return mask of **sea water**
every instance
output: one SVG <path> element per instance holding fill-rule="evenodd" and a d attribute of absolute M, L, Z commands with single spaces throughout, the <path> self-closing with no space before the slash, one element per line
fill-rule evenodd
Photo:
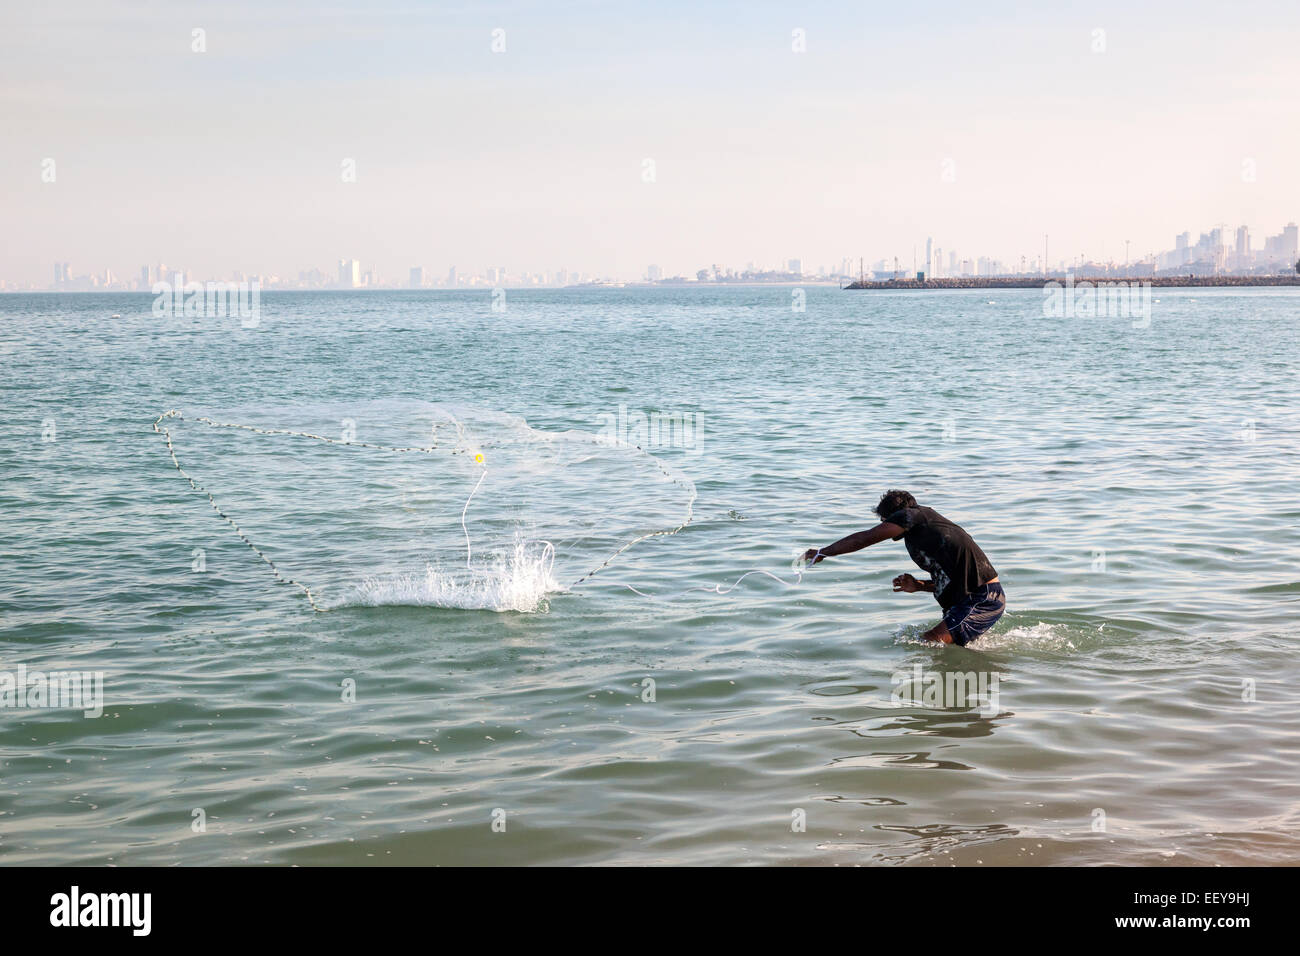
<path fill-rule="evenodd" d="M 760 863 L 848 864 L 1279 863 L 1300 853 L 1300 685 L 1295 622 L 1300 611 L 1300 295 L 1290 290 L 1154 290 L 1149 321 L 1047 314 L 1036 290 L 884 293 L 774 287 L 510 290 L 501 311 L 489 291 L 262 294 L 260 321 L 154 315 L 150 295 L 1 295 L 0 552 L 0 862 L 108 864 Z M 1010 603 L 1003 621 L 971 649 L 926 647 L 917 637 L 939 618 L 931 595 L 892 593 L 890 579 L 912 568 L 901 543 L 888 543 L 796 573 L 791 555 L 871 525 L 878 495 L 898 486 L 970 530 L 998 569 Z M 32 674 L 100 675 L 103 714 L 32 689 Z M 471 436 L 441 430 L 440 453 L 395 454 L 358 443 L 424 445 L 450 414 Z M 153 422 L 177 409 L 175 453 L 205 491 L 185 481 Z M 217 430 L 199 417 L 329 438 Z"/>

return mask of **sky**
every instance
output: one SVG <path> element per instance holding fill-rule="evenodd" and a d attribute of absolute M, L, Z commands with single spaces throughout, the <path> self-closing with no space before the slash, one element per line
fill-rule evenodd
<path fill-rule="evenodd" d="M 1016 261 L 1041 254 L 1046 233 L 1052 260 L 1121 259 L 1173 247 L 1175 233 L 1247 224 L 1257 246 L 1300 216 L 1300 6 L 1291 3 L 1095 3 L 1063 5 L 984 3 L 350 3 L 4 2 L 0 14 L 0 279 L 48 284 L 56 260 L 80 274 L 109 268 L 126 277 L 159 260 L 204 276 L 332 270 L 346 256 L 393 279 L 420 265 L 437 275 L 503 266 L 511 273 L 562 269 L 633 279 L 656 263 L 668 274 L 691 274 L 708 265 L 774 265 L 799 257 L 805 268 L 897 256 L 906 268 L 929 236 L 943 249 Z"/>

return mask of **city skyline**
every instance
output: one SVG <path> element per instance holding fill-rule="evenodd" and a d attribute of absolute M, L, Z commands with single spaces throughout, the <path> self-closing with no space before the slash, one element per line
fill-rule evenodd
<path fill-rule="evenodd" d="M 1123 259 L 1080 256 L 1069 259 L 1051 259 L 1050 251 L 1046 270 L 1041 256 L 1026 256 L 1011 262 L 985 255 L 960 255 L 957 250 L 946 250 L 931 237 L 906 260 L 898 257 L 875 259 L 847 256 L 835 264 L 811 265 L 792 257 L 771 265 L 747 261 L 743 267 L 716 263 L 685 272 L 670 272 L 656 263 L 648 264 L 638 276 L 608 275 L 569 269 L 509 272 L 504 266 L 491 266 L 479 271 L 461 271 L 453 264 L 444 273 L 427 266 L 408 266 L 405 275 L 389 276 L 353 257 L 340 258 L 334 273 L 314 266 L 298 270 L 294 276 L 267 271 L 238 271 L 225 275 L 205 275 L 163 262 L 141 265 L 135 274 L 106 267 L 101 272 L 75 273 L 68 261 L 55 261 L 52 282 L 22 286 L 0 275 L 0 291 L 150 291 L 156 282 L 184 285 L 188 281 L 257 281 L 266 289 L 383 289 L 563 286 L 597 283 L 633 284 L 726 281 L 837 281 L 862 277 L 873 279 L 908 278 L 920 273 L 929 278 L 1063 274 L 1173 275 L 1185 271 L 1206 275 L 1293 274 L 1300 259 L 1300 236 L 1293 220 L 1273 236 L 1264 231 L 1264 244 L 1256 246 L 1250 226 L 1214 225 L 1193 243 L 1190 229 L 1175 235 L 1173 248 L 1136 256 L 1127 242 Z"/>

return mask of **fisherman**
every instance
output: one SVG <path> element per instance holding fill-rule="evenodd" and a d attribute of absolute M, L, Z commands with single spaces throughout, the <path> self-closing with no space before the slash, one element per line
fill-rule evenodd
<path fill-rule="evenodd" d="M 910 593 L 920 591 L 932 593 L 944 612 L 943 620 L 923 634 L 923 640 L 966 646 L 988 631 L 1003 615 L 1007 600 L 996 571 L 980 548 L 966 531 L 931 508 L 919 506 L 913 496 L 904 490 L 888 490 L 874 509 L 881 522 L 871 529 L 853 533 L 825 547 L 810 549 L 802 557 L 810 565 L 832 557 L 855 552 L 883 541 L 903 539 L 910 556 L 931 579 L 920 581 L 908 572 L 893 578 L 893 591 Z"/>

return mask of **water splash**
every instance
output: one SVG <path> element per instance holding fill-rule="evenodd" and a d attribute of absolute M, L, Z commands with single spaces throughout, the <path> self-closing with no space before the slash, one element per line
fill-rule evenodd
<path fill-rule="evenodd" d="M 1065 625 L 1041 622 L 1031 625 L 1015 626 L 1002 631 L 996 627 L 971 645 L 973 649 L 986 650 L 1039 650 L 1061 652 L 1073 652 L 1078 650 L 1078 631 Z"/>
<path fill-rule="evenodd" d="M 566 589 L 553 577 L 555 550 L 548 542 L 531 542 L 518 537 L 512 551 L 475 566 L 462 569 L 441 569 L 429 564 L 423 575 L 403 574 L 380 577 L 367 577 L 355 590 L 327 608 L 351 606 L 424 606 L 498 611 L 533 612 L 546 610 L 546 596 Z"/>
<path fill-rule="evenodd" d="M 1041 621 L 1032 625 L 1007 626 L 995 627 L 965 648 L 972 651 L 1044 651 L 1062 653 L 1071 653 L 1078 650 L 1082 638 L 1078 627 Z M 936 647 L 936 643 L 922 640 L 922 636 L 931 625 L 904 626 L 894 636 L 894 644 L 899 645 L 915 645 L 927 647 Z"/>

